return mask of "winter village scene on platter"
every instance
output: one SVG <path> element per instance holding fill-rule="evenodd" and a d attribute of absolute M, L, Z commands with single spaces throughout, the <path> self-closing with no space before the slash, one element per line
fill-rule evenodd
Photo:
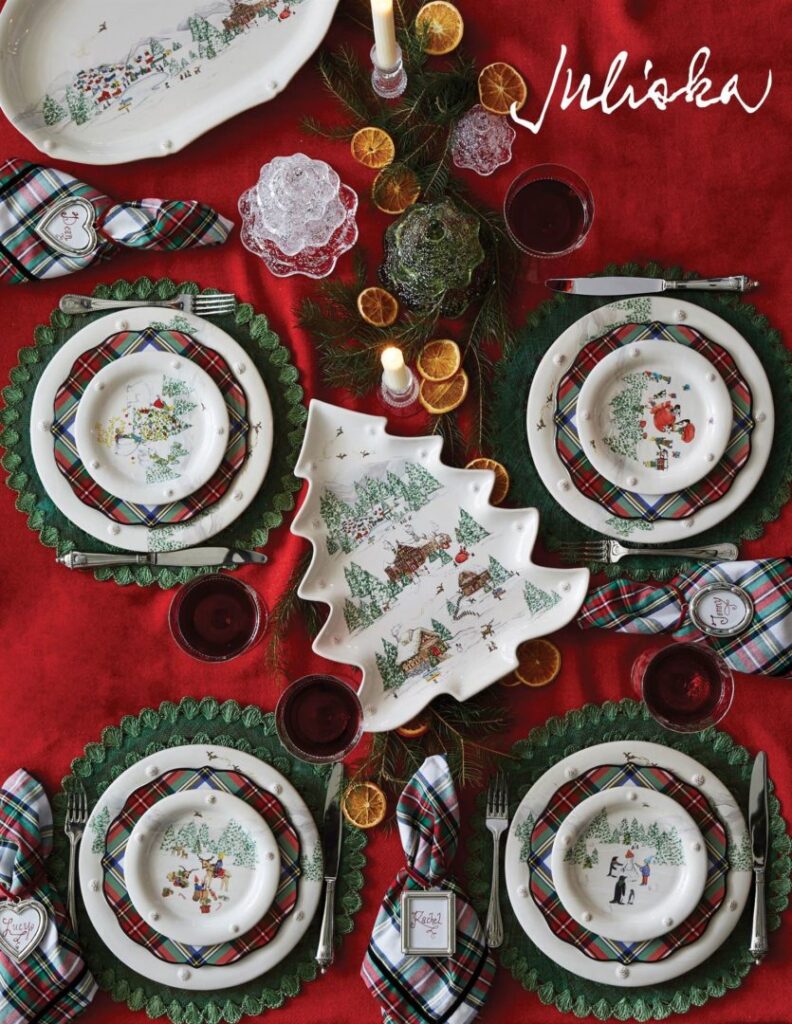
<path fill-rule="evenodd" d="M 578 574 L 534 566 L 530 561 L 533 535 L 526 510 L 498 510 L 487 503 L 489 474 L 452 469 L 439 462 L 439 445 L 424 438 L 392 438 L 378 431 L 383 441 L 372 440 L 348 417 L 379 424 L 378 418 L 346 413 L 320 435 L 315 418 L 309 421 L 310 449 L 321 454 L 321 464 L 313 461 L 305 471 L 312 483 L 312 495 L 305 508 L 305 534 L 315 543 L 316 557 L 302 588 L 304 595 L 319 572 L 333 583 L 332 605 L 341 614 L 331 633 L 345 632 L 344 646 L 357 662 L 370 668 L 388 696 L 397 700 L 418 687 L 429 691 L 451 677 L 455 657 L 464 656 L 470 678 L 471 654 L 478 663 L 478 689 L 505 674 L 516 646 L 524 639 L 559 627 L 555 621 L 544 621 L 555 608 L 564 616 Z M 329 657 L 345 656 L 333 640 L 326 648 Z M 510 535 L 504 524 L 522 532 Z M 383 459 L 389 447 L 395 457 Z"/>
<path fill-rule="evenodd" d="M 39 104 L 21 116 L 26 121 L 56 129 L 68 125 L 84 125 L 103 115 L 112 114 L 123 117 L 147 101 L 155 92 L 176 89 L 188 80 L 211 73 L 211 63 L 233 48 L 239 39 L 265 26 L 284 26 L 305 0 L 219 0 L 198 7 L 173 28 L 163 28 L 138 41 L 128 41 L 128 48 L 105 62 L 88 65 L 80 63 L 79 69 L 66 71 L 50 82 Z M 94 38 L 86 41 L 75 54 L 100 52 L 102 34 L 112 28 L 113 12 L 109 8 L 106 19 L 98 23 Z"/>

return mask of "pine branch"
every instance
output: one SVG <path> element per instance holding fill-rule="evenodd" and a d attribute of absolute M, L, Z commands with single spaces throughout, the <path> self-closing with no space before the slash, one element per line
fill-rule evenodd
<path fill-rule="evenodd" d="M 311 637 L 315 637 L 321 627 L 318 606 L 299 597 L 297 591 L 299 585 L 308 568 L 312 555 L 312 549 L 304 552 L 295 567 L 280 599 L 270 613 L 269 624 L 269 637 L 265 657 L 266 664 L 272 671 L 283 671 L 283 646 L 286 632 L 296 614 L 300 613 Z"/>

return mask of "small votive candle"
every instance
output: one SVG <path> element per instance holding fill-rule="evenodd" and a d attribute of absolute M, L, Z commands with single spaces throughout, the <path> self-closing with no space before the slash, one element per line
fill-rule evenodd
<path fill-rule="evenodd" d="M 393 68 L 399 63 L 400 55 L 396 40 L 393 4 L 393 0 L 371 0 L 372 19 L 377 59 L 380 68 L 387 70 Z"/>
<path fill-rule="evenodd" d="M 381 362 L 383 369 L 382 384 L 385 389 L 398 394 L 405 392 L 411 387 L 413 378 L 405 363 L 402 351 L 393 345 L 384 349 L 381 355 Z"/>

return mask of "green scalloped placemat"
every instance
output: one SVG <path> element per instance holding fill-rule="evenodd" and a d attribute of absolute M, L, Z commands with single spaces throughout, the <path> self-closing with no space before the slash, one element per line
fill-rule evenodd
<path fill-rule="evenodd" d="M 266 543 L 269 531 L 281 525 L 284 513 L 292 509 L 301 483 L 292 475 L 301 444 L 307 415 L 297 370 L 287 349 L 271 329 L 265 315 L 256 314 L 251 304 L 237 303 L 234 313 L 211 319 L 244 347 L 252 358 L 265 383 L 272 406 L 275 428 L 270 466 L 260 492 L 242 515 L 210 541 L 214 544 L 235 548 L 262 548 Z M 33 461 L 29 439 L 30 412 L 33 394 L 44 369 L 58 347 L 84 326 L 103 314 L 76 317 L 54 310 L 47 325 L 39 325 L 34 331 L 34 345 L 20 349 L 17 364 L 10 371 L 10 384 L 2 390 L 5 407 L 0 410 L 0 423 L 4 424 L 0 444 L 7 451 L 0 462 L 8 474 L 6 484 L 17 493 L 16 507 L 26 515 L 29 528 L 39 534 L 40 541 L 61 555 L 72 550 L 107 551 L 118 550 L 84 533 L 56 508 L 43 487 Z M 171 299 L 178 293 L 211 294 L 217 289 L 201 289 L 193 282 L 176 283 L 168 279 L 151 280 L 143 277 L 133 282 L 122 280 L 95 288 L 93 295 L 103 298 L 126 299 Z M 94 571 L 98 580 L 114 579 L 119 584 L 159 585 L 163 590 L 188 581 L 212 568 L 125 566 Z M 178 315 L 178 311 L 163 309 L 163 319 Z"/>
<path fill-rule="evenodd" d="M 536 993 L 542 1003 L 579 1017 L 590 1015 L 600 1020 L 659 1020 L 697 1007 L 738 987 L 754 965 L 748 950 L 751 928 L 752 899 L 733 933 L 712 957 L 677 979 L 644 988 L 628 989 L 588 981 L 565 970 L 539 950 L 522 930 L 513 913 L 504 886 L 501 895 L 505 936 L 499 960 L 525 989 Z M 511 748 L 514 759 L 509 768 L 511 816 L 527 791 L 550 766 L 593 743 L 646 741 L 670 745 L 701 762 L 717 775 L 743 806 L 747 806 L 752 756 L 726 732 L 710 728 L 696 734 L 672 734 L 660 727 L 637 700 L 628 699 L 585 706 L 549 720 Z M 772 931 L 780 927 L 780 915 L 789 903 L 792 842 L 771 785 L 770 810 L 771 849 L 767 895 L 768 926 Z M 485 914 L 489 897 L 491 841 L 485 827 L 486 792 L 481 794 L 471 827 L 473 838 L 469 845 L 470 891 L 480 914 Z"/>
<path fill-rule="evenodd" d="M 201 744 L 233 747 L 266 761 L 288 778 L 299 791 L 318 824 L 322 819 L 329 766 L 314 766 L 299 761 L 284 750 L 275 731 L 274 716 L 253 705 L 242 706 L 232 700 L 221 702 L 207 697 L 200 700 L 185 698 L 178 703 L 164 702 L 156 709 L 144 709 L 137 715 L 123 717 L 119 725 L 103 729 L 100 742 L 87 744 L 84 754 L 72 761 L 72 775 L 63 778 L 64 791 L 74 784 L 75 775 L 82 781 L 92 807 L 104 790 L 129 767 L 154 752 L 185 744 Z M 315 960 L 320 914 L 298 944 L 281 963 L 256 980 L 229 989 L 195 993 L 151 982 L 134 972 L 110 952 L 95 932 L 78 899 L 79 928 L 85 959 L 101 989 L 133 1010 L 145 1010 L 150 1018 L 167 1017 L 175 1024 L 235 1024 L 243 1017 L 279 1007 L 299 993 L 303 983 L 313 980 L 319 972 Z M 366 839 L 363 831 L 344 824 L 340 875 L 336 891 L 335 929 L 337 937 L 352 932 L 354 914 L 360 909 Z M 50 869 L 52 880 L 65 893 L 69 848 L 63 829 L 66 796 L 60 792 L 53 800 L 55 837 Z"/>
<path fill-rule="evenodd" d="M 525 423 L 528 394 L 535 370 L 548 348 L 566 328 L 591 311 L 616 299 L 555 294 L 529 315 L 512 351 L 497 363 L 492 401 L 488 404 L 486 427 L 491 456 L 504 464 L 511 477 L 510 497 L 515 504 L 539 509 L 541 538 L 552 551 L 563 541 L 596 539 L 602 535 L 585 527 L 559 506 L 541 480 L 531 459 Z M 736 328 L 748 341 L 759 356 L 770 382 L 776 411 L 774 441 L 766 469 L 750 497 L 723 522 L 695 537 L 696 544 L 758 539 L 763 534 L 766 523 L 778 518 L 785 503 L 789 500 L 792 477 L 792 422 L 786 412 L 792 405 L 792 354 L 784 347 L 780 333 L 770 325 L 768 319 L 736 293 L 680 293 L 680 297 L 710 310 Z M 690 563 L 654 556 L 629 558 L 617 565 L 590 564 L 591 571 L 605 571 L 611 577 L 668 579 Z M 604 267 L 603 274 L 652 276 L 671 280 L 700 276 L 652 263 L 642 267 L 636 264 Z M 640 545 L 641 534 L 632 539 Z"/>

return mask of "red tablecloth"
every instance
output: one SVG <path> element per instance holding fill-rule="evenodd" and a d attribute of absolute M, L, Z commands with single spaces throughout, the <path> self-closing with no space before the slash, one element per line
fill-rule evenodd
<path fill-rule="evenodd" d="M 630 53 L 631 81 L 640 86 L 646 59 L 677 88 L 684 83 L 692 54 L 701 44 L 712 47 L 709 73 L 719 89 L 738 70 L 744 97 L 755 102 L 772 67 L 775 85 L 765 106 L 751 117 L 735 104 L 701 110 L 680 101 L 663 114 L 652 106 L 614 112 L 551 109 L 539 136 L 519 128 L 512 163 L 485 180 L 463 171 L 480 196 L 497 205 L 516 170 L 544 160 L 568 164 L 588 179 L 596 200 L 596 219 L 586 246 L 557 269 L 583 275 L 611 262 L 653 259 L 714 275 L 743 271 L 763 281 L 753 301 L 782 330 L 787 327 L 784 297 L 790 278 L 789 146 L 790 124 L 788 41 L 783 0 L 754 4 L 632 0 L 530 4 L 509 0 L 487 5 L 462 2 L 468 44 L 481 64 L 503 58 L 524 71 L 531 93 L 526 116 L 536 116 L 563 42 L 569 46 L 571 66 L 601 82 L 614 55 L 623 48 Z M 227 666 L 201 666 L 178 651 L 168 636 L 166 613 L 172 595 L 154 588 L 120 587 L 56 568 L 52 553 L 29 531 L 9 489 L 0 486 L 0 644 L 3 686 L 0 779 L 22 764 L 54 790 L 83 745 L 126 713 L 186 695 L 211 695 L 273 707 L 284 681 L 263 670 L 261 649 Z M 361 245 L 376 263 L 387 219 L 367 201 L 371 173 L 352 162 L 345 143 L 320 142 L 299 129 L 303 114 L 334 114 L 310 64 L 275 101 L 237 117 L 170 158 L 114 167 L 66 167 L 115 197 L 197 197 L 237 220 L 236 199 L 270 157 L 299 150 L 328 159 L 361 195 Z M 295 303 L 316 286 L 305 278 L 274 279 L 241 247 L 236 233 L 223 249 L 171 255 L 124 254 L 111 265 L 69 279 L 2 290 L 3 376 L 65 290 L 90 291 L 97 282 L 148 274 L 230 289 L 265 313 L 292 349 L 308 395 L 324 395 L 314 349 L 295 323 Z M 645 641 L 568 628 L 555 638 L 564 653 L 561 676 L 547 691 L 501 690 L 514 715 L 514 727 L 495 741 L 504 748 L 548 717 L 584 703 L 627 695 L 629 665 Z M 363 906 L 331 972 L 272 1017 L 285 1022 L 375 1023 L 380 1018 L 357 973 L 381 895 L 402 859 L 397 836 L 374 831 L 369 845 Z M 726 726 L 750 750 L 765 749 L 782 800 L 788 800 L 792 775 L 787 753 L 792 687 L 787 681 L 742 677 Z M 788 924 L 772 936 L 770 956 L 739 990 L 686 1016 L 701 1022 L 782 1024 L 791 1020 L 788 966 L 792 945 Z M 484 1021 L 555 1022 L 560 1018 L 501 970 Z M 270 566 L 241 572 L 273 605 L 302 547 L 285 526 L 268 544 Z M 790 510 L 756 542 L 742 546 L 745 555 L 777 555 L 789 550 Z M 289 637 L 287 674 L 292 678 L 320 665 L 300 627 Z M 515 311 L 520 318 L 545 296 L 537 270 L 524 265 Z M 137 1016 L 100 995 L 85 1021 L 131 1024 Z M 4 119 L 0 124 L 0 156 L 40 157 Z M 371 40 L 336 21 L 329 41 L 350 38 L 365 59 Z"/>

